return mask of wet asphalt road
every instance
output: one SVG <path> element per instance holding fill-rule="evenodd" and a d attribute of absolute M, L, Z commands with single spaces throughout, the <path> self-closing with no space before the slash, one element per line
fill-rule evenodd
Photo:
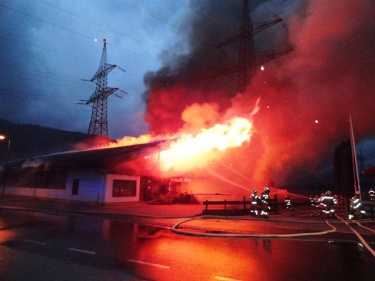
<path fill-rule="evenodd" d="M 245 234 L 250 236 L 233 236 L 234 221 L 216 217 L 199 218 L 181 223 L 176 229 L 185 233 L 180 235 L 171 229 L 183 219 L 111 219 L 68 214 L 45 214 L 38 212 L 2 211 L 0 215 L 0 253 L 0 280 L 172 280 L 263 280 L 267 281 L 280 280 L 333 280 L 340 276 L 339 280 L 375 280 L 375 257 L 363 245 L 356 235 L 343 223 L 338 220 L 332 220 L 331 225 L 336 228 L 335 232 L 318 235 L 271 237 L 263 234 L 319 233 L 332 229 L 323 222 L 318 223 L 307 220 L 300 223 L 287 220 L 282 221 L 254 219 L 250 217 L 242 218 L 236 225 L 237 234 Z M 370 247 L 374 249 L 374 234 L 360 230 L 361 227 L 353 223 L 349 225 L 361 233 L 369 243 Z M 369 222 L 366 227 L 374 230 L 374 222 Z M 240 224 L 244 229 L 238 228 Z"/>

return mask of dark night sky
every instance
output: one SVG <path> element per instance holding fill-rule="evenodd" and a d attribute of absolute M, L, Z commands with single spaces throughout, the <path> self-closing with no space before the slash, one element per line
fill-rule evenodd
<path fill-rule="evenodd" d="M 91 79 L 99 67 L 103 46 L 102 40 L 106 37 L 108 63 L 117 65 L 126 71 L 125 73 L 118 69 L 113 70 L 108 76 L 108 87 L 118 87 L 129 94 L 118 93 L 123 99 L 113 96 L 109 97 L 108 104 L 109 133 L 111 138 L 119 138 L 125 135 L 137 136 L 148 131 L 148 127 L 143 119 L 145 104 L 142 95 L 145 90 L 143 76 L 146 71 L 155 70 L 162 66 L 161 55 L 165 52 L 174 51 L 170 48 L 178 38 L 179 29 L 178 24 L 182 16 L 192 11 L 177 1 L 118 0 L 102 1 L 97 0 L 81 1 L 69 0 L 65 1 L 49 0 L 1 0 L 0 11 L 1 66 L 0 87 L 1 102 L 0 107 L 0 117 L 17 123 L 36 124 L 69 131 L 87 132 L 91 114 L 91 107 L 75 104 L 81 100 L 87 100 L 94 92 L 95 84 L 80 79 Z"/>

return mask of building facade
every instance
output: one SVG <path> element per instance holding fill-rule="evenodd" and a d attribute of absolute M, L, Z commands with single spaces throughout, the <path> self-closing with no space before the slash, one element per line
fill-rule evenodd
<path fill-rule="evenodd" d="M 142 172 L 127 168 L 122 168 L 125 163 L 144 158 L 159 152 L 158 143 L 149 144 L 85 151 L 61 153 L 58 154 L 36 157 L 15 162 L 10 162 L 7 166 L 3 166 L 3 170 L 1 182 L 4 182 L 4 195 L 9 196 L 13 195 L 37 198 L 46 198 L 100 204 L 131 202 L 136 202 L 143 198 L 141 187 L 141 182 Z"/>

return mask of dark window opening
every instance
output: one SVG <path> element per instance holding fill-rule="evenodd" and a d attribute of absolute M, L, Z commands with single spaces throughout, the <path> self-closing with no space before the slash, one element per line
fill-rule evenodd
<path fill-rule="evenodd" d="M 113 180 L 113 189 L 112 196 L 115 197 L 132 197 L 136 196 L 136 186 L 137 182 L 133 180 Z"/>
<path fill-rule="evenodd" d="M 72 194 L 73 195 L 78 195 L 79 189 L 79 179 L 73 179 Z"/>

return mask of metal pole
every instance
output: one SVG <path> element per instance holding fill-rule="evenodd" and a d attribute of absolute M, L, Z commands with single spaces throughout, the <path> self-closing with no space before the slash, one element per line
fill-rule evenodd
<path fill-rule="evenodd" d="M 350 113 L 350 135 L 351 139 L 352 157 L 353 170 L 354 180 L 354 192 L 360 191 L 358 192 L 362 193 L 361 192 L 359 177 L 358 168 L 356 151 L 355 142 L 354 132 L 353 127 L 352 116 Z M 361 199 L 361 195 L 360 193 L 360 197 Z"/>
<path fill-rule="evenodd" d="M 9 137 L 8 141 L 7 154 L 6 159 L 6 163 L 4 169 L 4 182 L 2 190 L 1 201 L 2 203 L 4 200 L 4 194 L 6 183 L 6 176 L 9 159 L 10 148 L 11 140 Z"/>

